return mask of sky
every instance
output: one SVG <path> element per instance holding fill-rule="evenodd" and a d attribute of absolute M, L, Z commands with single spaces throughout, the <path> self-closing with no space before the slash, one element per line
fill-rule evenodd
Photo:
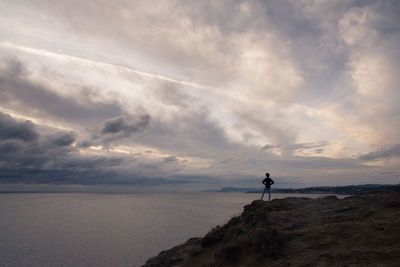
<path fill-rule="evenodd" d="M 230 186 L 259 187 L 266 171 L 270 172 L 278 187 L 298 187 L 376 183 L 387 184 L 400 183 L 400 16 L 400 2 L 395 0 L 370 1 L 348 0 L 196 1 L 52 0 L 0 0 L 0 189 L 21 187 L 76 188 L 102 187 L 127 188 L 138 191 L 195 191 Z"/>

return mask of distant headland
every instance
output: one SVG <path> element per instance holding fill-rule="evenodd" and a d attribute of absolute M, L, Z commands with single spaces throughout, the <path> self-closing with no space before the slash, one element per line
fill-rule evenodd
<path fill-rule="evenodd" d="M 301 188 L 272 188 L 271 192 L 278 193 L 285 193 L 308 194 L 325 194 L 348 195 L 358 195 L 381 194 L 400 193 L 400 184 L 391 185 L 389 184 L 381 185 L 383 184 L 366 184 L 362 185 L 358 185 L 336 186 L 324 186 Z M 224 187 L 218 190 L 204 190 L 203 192 L 233 192 L 256 193 L 261 193 L 263 189 L 262 187 L 258 188 L 234 187 Z"/>

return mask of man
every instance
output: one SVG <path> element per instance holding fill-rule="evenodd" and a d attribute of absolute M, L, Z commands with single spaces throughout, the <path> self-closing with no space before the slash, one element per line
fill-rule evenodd
<path fill-rule="evenodd" d="M 268 201 L 270 201 L 271 197 L 271 185 L 275 183 L 274 182 L 269 176 L 271 175 L 268 173 L 266 173 L 266 177 L 262 182 L 265 186 L 265 187 L 262 194 L 261 200 L 263 200 L 263 199 L 265 192 L 268 192 L 269 197 Z"/>

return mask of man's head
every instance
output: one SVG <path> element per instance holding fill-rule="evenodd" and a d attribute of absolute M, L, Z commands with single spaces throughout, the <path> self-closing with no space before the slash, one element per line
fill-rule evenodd
<path fill-rule="evenodd" d="M 270 175 L 269 173 L 266 173 L 266 174 L 267 179 Z"/>

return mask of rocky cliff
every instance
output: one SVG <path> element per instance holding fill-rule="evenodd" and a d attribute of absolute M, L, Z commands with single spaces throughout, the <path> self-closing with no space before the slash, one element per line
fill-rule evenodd
<path fill-rule="evenodd" d="M 341 200 L 335 197 L 326 197 L 321 199 L 295 198 L 278 199 L 268 202 L 257 200 L 246 206 L 240 216 L 234 217 L 224 226 L 217 226 L 202 238 L 192 238 L 184 244 L 163 252 L 157 256 L 148 260 L 144 266 L 148 267 L 163 266 L 201 266 L 205 267 L 228 266 L 400 266 L 400 194 L 392 195 L 366 196 L 349 197 Z"/>

